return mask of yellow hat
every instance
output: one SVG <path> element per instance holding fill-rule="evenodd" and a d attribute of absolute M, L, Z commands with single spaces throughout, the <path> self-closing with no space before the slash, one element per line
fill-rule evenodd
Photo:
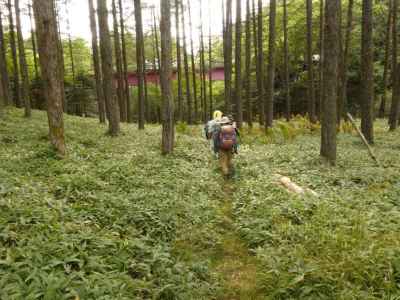
<path fill-rule="evenodd" d="M 215 111 L 214 111 L 213 115 L 213 119 L 216 120 L 220 120 L 222 118 L 223 114 L 221 111 L 217 110 Z"/>

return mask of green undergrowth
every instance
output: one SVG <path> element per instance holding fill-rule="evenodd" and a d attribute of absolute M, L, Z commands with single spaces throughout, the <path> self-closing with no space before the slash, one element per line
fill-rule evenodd
<path fill-rule="evenodd" d="M 122 135 L 114 139 L 105 134 L 106 128 L 95 120 L 66 116 L 65 123 L 68 156 L 61 161 L 48 145 L 46 115 L 34 110 L 32 120 L 22 119 L 22 110 L 10 109 L 0 125 L 0 299 L 107 299 L 394 299 L 400 298 L 400 193 L 399 132 L 389 133 L 383 122 L 377 121 L 375 151 L 383 167 L 376 167 L 354 132 L 346 125 L 339 131 L 338 167 L 326 167 L 319 159 L 319 125 L 310 125 L 306 119 L 298 117 L 288 124 L 277 121 L 273 140 L 258 128 L 243 131 L 239 157 L 235 158 L 236 174 L 234 180 L 224 181 L 218 171 L 217 163 L 209 153 L 209 145 L 202 135 L 202 128 L 178 124 L 176 150 L 172 156 L 160 156 L 160 127 L 151 125 L 141 132 L 133 125 L 122 125 Z M 288 176 L 299 185 L 313 189 L 320 197 L 291 195 L 276 182 L 276 173 Z"/>

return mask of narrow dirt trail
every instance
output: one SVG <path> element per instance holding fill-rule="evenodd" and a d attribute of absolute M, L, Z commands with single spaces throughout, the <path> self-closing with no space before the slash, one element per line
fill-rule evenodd
<path fill-rule="evenodd" d="M 221 235 L 221 246 L 213 261 L 214 271 L 222 280 L 223 284 L 223 293 L 217 298 L 223 300 L 248 300 L 266 299 L 260 290 L 257 279 L 258 263 L 257 259 L 252 255 L 244 242 L 236 230 L 234 223 L 234 219 L 232 203 L 232 199 L 235 191 L 234 185 L 229 182 L 225 182 L 223 187 L 224 195 L 218 213 L 220 217 Z"/>

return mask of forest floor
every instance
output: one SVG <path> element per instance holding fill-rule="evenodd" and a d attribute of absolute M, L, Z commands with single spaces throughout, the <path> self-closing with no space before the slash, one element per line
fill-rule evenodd
<path fill-rule="evenodd" d="M 345 123 L 338 137 L 338 163 L 336 167 L 325 166 L 319 158 L 319 128 L 298 117 L 288 124 L 279 120 L 266 136 L 256 128 L 250 133 L 245 128 L 239 155 L 235 158 L 236 174 L 234 179 L 225 182 L 220 174 L 217 162 L 210 154 L 208 144 L 201 135 L 201 127 L 178 126 L 176 148 L 173 155 L 166 157 L 160 155 L 160 126 L 147 126 L 146 131 L 138 131 L 135 125 L 122 125 L 122 135 L 114 139 L 105 135 L 106 128 L 95 120 L 65 116 L 67 157 L 61 161 L 48 146 L 46 114 L 34 110 L 32 120 L 24 119 L 22 110 L 10 109 L 0 124 L 0 299 L 147 299 L 219 299 L 223 300 L 256 299 L 398 299 L 400 295 L 400 132 L 388 133 L 384 121 L 376 121 L 376 142 L 374 149 L 382 166 L 376 166 L 355 133 Z M 287 176 L 300 185 L 315 190 L 320 196 L 290 194 L 276 182 L 276 173 Z"/>

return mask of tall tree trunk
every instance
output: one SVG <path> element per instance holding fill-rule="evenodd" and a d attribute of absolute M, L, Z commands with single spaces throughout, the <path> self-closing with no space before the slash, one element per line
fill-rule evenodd
<path fill-rule="evenodd" d="M 259 96 L 260 92 L 260 87 L 259 82 L 260 84 L 259 76 L 261 75 L 260 72 L 260 67 L 258 63 L 258 42 L 257 23 L 257 16 L 256 11 L 255 0 L 252 0 L 252 12 L 253 38 L 254 58 L 255 56 L 254 63 L 256 67 L 256 79 L 257 87 L 256 89 Z M 252 117 L 252 121 L 253 119 L 253 106 L 251 111 Z"/>
<path fill-rule="evenodd" d="M 100 47 L 102 67 L 103 81 L 104 94 L 106 103 L 106 107 L 108 107 L 109 113 L 109 134 L 112 136 L 117 136 L 120 131 L 120 115 L 114 87 L 113 82 L 113 62 L 111 42 L 110 34 L 109 29 L 108 19 L 107 0 L 98 0 L 97 5 L 98 11 L 98 15 L 100 39 Z"/>
<path fill-rule="evenodd" d="M 68 38 L 68 47 L 70 60 L 70 64 L 72 77 L 72 83 L 74 90 L 75 88 L 76 74 L 75 67 L 75 63 L 73 50 L 73 46 L 72 41 L 70 24 L 69 15 L 68 4 L 67 0 L 65 0 L 66 14 L 66 19 Z M 79 106 L 79 111 L 81 114 L 81 109 Z M 81 106 L 80 104 L 77 105 Z"/>
<path fill-rule="evenodd" d="M 122 55 L 123 69 L 124 88 L 124 92 L 123 97 L 124 95 L 125 100 L 123 101 L 126 106 L 126 113 L 127 121 L 130 123 L 134 122 L 133 121 L 133 116 L 131 110 L 130 95 L 130 91 L 128 77 L 128 72 L 127 53 L 126 46 L 125 29 L 124 12 L 122 2 L 122 0 L 119 0 L 119 14 L 120 18 L 121 36 Z"/>
<path fill-rule="evenodd" d="M 15 34 L 13 14 L 11 0 L 8 0 L 7 7 L 8 5 L 9 15 L 9 39 L 11 51 L 13 67 L 13 89 L 14 93 L 13 98 L 16 106 L 20 108 L 21 106 L 22 108 L 21 98 L 21 94 L 19 78 L 19 70 L 17 54 L 16 39 Z"/>
<path fill-rule="evenodd" d="M 245 97 L 247 116 L 246 120 L 250 128 L 252 127 L 252 113 L 251 90 L 251 17 L 250 4 L 250 0 L 246 0 L 246 13 L 245 36 L 245 85 Z"/>
<path fill-rule="evenodd" d="M 354 0 L 349 0 L 348 6 L 347 17 L 347 21 L 344 45 L 343 56 L 342 69 L 340 70 L 341 74 L 341 83 L 339 91 L 338 89 L 339 96 L 338 94 L 339 99 L 339 103 L 341 103 L 340 109 L 338 112 L 338 124 L 340 124 L 341 118 L 344 114 L 346 116 L 348 103 L 347 98 L 347 90 L 348 78 L 347 74 L 348 70 L 348 64 L 350 52 L 350 47 L 351 37 L 353 25 L 353 14 Z"/>
<path fill-rule="evenodd" d="M 392 0 L 388 0 L 388 15 L 386 32 L 385 47 L 385 59 L 384 63 L 383 82 L 383 93 L 380 105 L 379 114 L 380 119 L 385 117 L 385 113 L 387 100 L 387 91 L 389 83 L 390 56 L 390 52 L 392 35 L 393 17 L 392 18 L 393 11 Z"/>
<path fill-rule="evenodd" d="M 306 0 L 307 24 L 307 55 L 308 85 L 308 112 L 311 123 L 316 121 L 315 93 L 314 84 L 313 59 L 313 40 L 312 36 L 313 30 L 313 24 L 312 19 L 313 13 L 312 8 L 313 10 L 312 0 Z"/>
<path fill-rule="evenodd" d="M 232 26 L 232 0 L 227 0 L 226 8 L 225 29 L 225 41 L 224 39 L 225 46 L 224 67 L 226 71 L 225 76 L 225 113 L 228 114 L 232 111 L 232 102 L 233 98 L 232 87 L 232 64 L 233 46 L 232 37 L 233 33 Z"/>
<path fill-rule="evenodd" d="M 265 109 L 264 92 L 265 92 L 264 87 L 264 64 L 263 41 L 263 13 L 262 0 L 258 0 L 258 25 L 257 34 L 258 58 L 257 67 L 258 65 L 257 80 L 258 90 L 259 114 L 260 118 L 259 119 L 260 125 L 264 125 L 264 113 Z"/>
<path fill-rule="evenodd" d="M 241 53 L 242 41 L 242 36 L 241 7 L 241 0 L 236 0 L 236 23 L 235 36 L 236 34 L 235 43 L 235 117 L 237 124 L 238 128 L 242 127 L 243 120 L 242 101 L 242 87 L 243 89 L 242 76 L 241 61 L 242 57 Z"/>
<path fill-rule="evenodd" d="M 275 73 L 275 62 L 276 40 L 275 42 L 276 36 L 276 0 L 270 0 L 270 6 L 269 29 L 269 58 L 267 80 L 266 94 L 265 115 L 265 124 L 266 128 L 272 127 L 273 123 L 274 109 L 274 95 Z"/>
<path fill-rule="evenodd" d="M 138 108 L 139 115 L 138 117 L 139 129 L 144 129 L 145 124 L 145 109 L 144 86 L 144 63 L 143 59 L 144 55 L 143 53 L 144 51 L 143 28 L 142 21 L 141 0 L 134 0 L 135 11 L 136 31 L 136 46 L 137 66 L 138 82 L 139 80 L 138 91 L 139 91 Z"/>
<path fill-rule="evenodd" d="M 322 111 L 322 106 L 324 99 L 323 100 L 324 94 L 324 81 L 323 77 L 324 69 L 324 56 L 325 58 L 324 51 L 324 41 L 325 21 L 325 17 L 324 8 L 325 10 L 324 0 L 320 0 L 320 11 L 319 26 L 320 24 L 319 33 L 319 56 L 320 54 L 319 63 L 319 98 L 318 102 L 319 106 L 318 113 L 320 119 L 321 119 Z"/>
<path fill-rule="evenodd" d="M 397 28 L 398 22 L 398 18 L 399 0 L 393 0 L 393 23 L 392 36 L 393 40 L 392 51 L 392 73 L 393 87 L 392 96 L 391 111 L 389 119 L 390 130 L 394 130 L 398 127 L 400 108 L 400 88 L 399 84 L 400 78 L 400 67 L 397 56 L 398 54 L 398 32 Z"/>
<path fill-rule="evenodd" d="M 209 12 L 209 38 L 208 49 L 209 55 L 208 59 L 209 61 L 208 65 L 209 89 L 209 117 L 211 120 L 213 112 L 214 108 L 213 99 L 213 87 L 212 68 L 212 47 L 211 22 L 211 18 L 212 14 L 210 9 Z"/>
<path fill-rule="evenodd" d="M 176 49 L 177 61 L 178 83 L 178 119 L 179 121 L 183 121 L 183 101 L 182 82 L 182 68 L 181 55 L 180 34 L 180 27 L 179 22 L 180 24 L 179 11 L 179 1 L 175 0 L 175 15 L 176 37 Z"/>
<path fill-rule="evenodd" d="M 112 0 L 112 9 L 113 21 L 114 41 L 114 45 L 115 59 L 117 74 L 117 93 L 120 112 L 120 118 L 122 122 L 126 122 L 127 120 L 126 98 L 124 96 L 124 82 L 123 69 L 122 60 L 121 45 L 120 40 L 119 27 L 117 13 L 115 0 Z"/>
<path fill-rule="evenodd" d="M 173 152 L 174 144 L 174 106 L 171 82 L 172 72 L 172 51 L 171 28 L 171 7 L 170 0 L 161 0 L 161 23 L 160 27 L 161 33 L 161 45 L 162 57 L 161 68 L 162 66 L 161 75 L 161 85 L 163 102 L 162 123 L 162 154 L 169 154 Z"/>
<path fill-rule="evenodd" d="M 193 36 L 192 18 L 191 11 L 191 7 L 190 0 L 188 0 L 187 5 L 188 5 L 189 21 L 190 37 L 191 57 L 192 78 L 193 91 L 194 103 L 194 123 L 197 123 L 198 119 L 198 104 L 197 85 L 196 70 L 194 53 Z"/>
<path fill-rule="evenodd" d="M 325 158 L 330 164 L 335 165 L 336 161 L 336 123 L 337 119 L 336 115 L 337 105 L 337 90 L 339 53 L 339 46 L 337 42 L 339 35 L 339 18 L 340 0 L 328 0 L 325 5 L 325 18 L 326 22 L 325 27 L 325 34 L 324 51 L 326 58 L 324 65 L 324 72 L 323 76 L 324 80 L 324 94 L 322 106 L 322 118 L 321 141 L 321 156 Z"/>
<path fill-rule="evenodd" d="M 206 77 L 205 56 L 204 36 L 203 25 L 203 19 L 202 14 L 203 16 L 202 0 L 200 0 L 200 50 L 201 72 L 201 89 L 203 108 L 202 113 L 203 111 L 203 122 L 206 123 L 207 121 L 207 111 L 208 107 L 207 102 L 207 92 Z"/>
<path fill-rule="evenodd" d="M 22 81 L 22 91 L 21 95 L 23 99 L 24 103 L 24 113 L 25 117 L 31 117 L 31 112 L 30 89 L 30 85 L 29 80 L 28 69 L 26 61 L 24 41 L 22 33 L 22 28 L 20 15 L 19 0 L 14 0 L 15 9 L 16 15 L 16 23 L 17 33 L 18 49 L 20 69 Z"/>
<path fill-rule="evenodd" d="M 10 90 L 10 86 L 8 70 L 7 66 L 6 53 L 6 49 L 4 37 L 4 33 L 2 19 L 2 15 L 0 11 L 0 71 L 2 88 L 3 88 L 4 105 L 8 105 L 11 103 Z"/>
<path fill-rule="evenodd" d="M 337 125 L 340 126 L 342 117 L 343 109 L 343 104 L 342 93 L 343 89 L 344 67 L 344 60 L 343 39 L 343 29 L 342 4 L 340 0 L 339 5 L 339 23 L 340 25 L 338 31 L 339 37 L 338 41 L 339 47 L 339 56 L 338 77 L 338 82 L 337 80 L 338 85 L 337 98 L 338 96 L 337 103 Z"/>
<path fill-rule="evenodd" d="M 146 54 L 143 48 L 143 79 L 144 91 L 145 109 L 145 120 L 149 120 L 150 118 L 150 106 L 148 94 L 147 72 L 146 65 Z M 145 40 L 144 38 L 143 40 Z"/>
<path fill-rule="evenodd" d="M 39 78 L 38 64 L 37 59 L 37 55 L 36 38 L 33 25 L 32 10 L 31 1 L 28 5 L 28 12 L 30 21 L 31 29 L 31 38 L 33 55 L 34 65 L 35 74 L 35 78 Z"/>
<path fill-rule="evenodd" d="M 284 77 L 285 95 L 286 111 L 285 109 L 286 115 L 286 120 L 289 121 L 291 117 L 291 101 L 289 77 L 289 63 L 288 30 L 288 23 L 287 4 L 287 0 L 283 0 L 283 21 L 284 43 Z"/>
<path fill-rule="evenodd" d="M 161 59 L 159 43 L 158 34 L 158 29 L 155 11 L 155 10 L 154 6 L 152 9 L 153 19 L 153 31 L 154 43 L 155 51 L 154 51 L 157 58 L 157 71 L 159 76 L 160 76 L 161 70 Z M 160 124 L 161 120 L 161 111 L 160 106 L 156 105 L 155 110 L 156 119 Z M 156 91 L 158 96 L 160 95 L 160 90 L 158 87 L 158 82 Z"/>
<path fill-rule="evenodd" d="M 363 0 L 362 11 L 362 28 L 361 67 L 361 98 L 363 99 L 362 108 L 362 115 L 361 130 L 368 142 L 374 144 L 373 120 L 374 86 L 373 69 L 373 5 L 372 0 Z"/>
<path fill-rule="evenodd" d="M 50 142 L 55 148 L 59 155 L 64 156 L 66 152 L 64 134 L 62 94 L 63 90 L 62 85 L 64 84 L 59 79 L 61 75 L 59 73 L 61 69 L 58 65 L 61 62 L 59 61 L 58 36 L 57 27 L 53 3 L 47 0 L 33 0 L 33 8 L 35 17 L 38 42 L 39 58 L 40 63 L 41 77 L 44 83 L 44 88 L 47 105 L 47 113 L 48 117 Z"/>
<path fill-rule="evenodd" d="M 105 123 L 106 120 L 105 105 L 104 93 L 102 85 L 102 77 L 100 65 L 98 44 L 97 25 L 95 16 L 95 12 L 93 2 L 93 0 L 88 0 L 89 10 L 90 23 L 92 38 L 92 54 L 94 70 L 95 75 L 96 87 L 96 91 L 99 113 L 99 117 L 100 123 Z"/>
<path fill-rule="evenodd" d="M 185 19 L 184 17 L 185 13 L 183 3 L 183 1 L 181 1 L 181 16 L 182 20 L 183 38 L 183 49 L 184 63 L 185 77 L 186 91 L 187 113 L 187 120 L 188 124 L 192 124 L 193 123 L 192 114 L 192 97 L 190 85 L 190 79 L 189 66 L 187 48 L 186 32 Z"/>
<path fill-rule="evenodd" d="M 57 5 L 56 0 L 51 1 L 52 4 L 54 17 L 56 21 L 57 30 L 58 36 L 58 41 L 57 45 L 58 53 L 59 64 L 58 65 L 60 69 L 58 73 L 60 77 L 59 80 L 64 83 L 61 86 L 62 91 L 61 92 L 63 107 L 64 112 L 68 112 L 67 101 L 66 102 L 65 91 L 64 80 L 65 68 L 64 53 L 62 39 L 61 35 L 59 18 L 58 9 Z"/>

